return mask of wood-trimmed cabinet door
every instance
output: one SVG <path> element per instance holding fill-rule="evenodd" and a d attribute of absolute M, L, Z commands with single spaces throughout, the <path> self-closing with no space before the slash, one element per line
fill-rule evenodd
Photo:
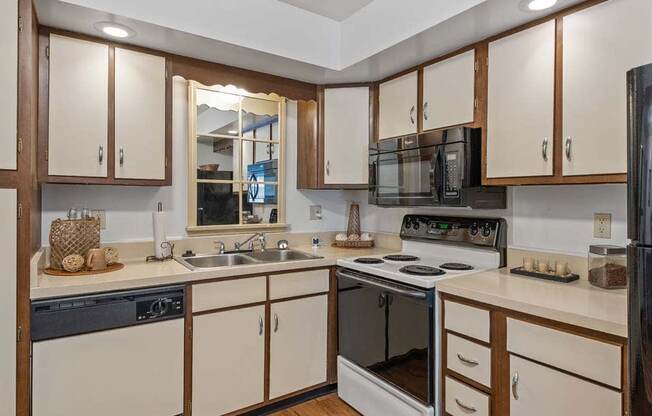
<path fill-rule="evenodd" d="M 555 75 L 555 21 L 552 20 L 489 43 L 488 52 L 488 105 L 486 161 L 488 178 L 548 176 L 553 174 L 554 91 Z"/>
<path fill-rule="evenodd" d="M 620 416 L 622 412 L 622 393 L 576 377 L 554 369 L 514 355 L 510 355 L 510 416 Z"/>
<path fill-rule="evenodd" d="M 107 177 L 108 150 L 107 146 L 108 132 L 109 46 L 105 44 L 51 34 L 49 41 L 49 67 L 48 156 L 48 174 L 52 176 L 91 177 Z"/>
<path fill-rule="evenodd" d="M 397 137 L 417 133 L 418 102 L 418 75 L 417 70 L 393 79 L 384 82 L 379 85 L 379 139 Z"/>
<path fill-rule="evenodd" d="M 630 69 L 652 62 L 652 38 L 650 30 L 652 19 L 652 5 L 649 0 L 611 0 L 563 17 L 563 175 L 585 175 L 627 173 L 627 106 L 626 73 Z"/>
<path fill-rule="evenodd" d="M 164 57 L 116 47 L 115 53 L 115 178 L 128 179 L 165 180 L 166 167 L 166 61 Z"/>
<path fill-rule="evenodd" d="M 470 50 L 433 64 L 424 68 L 423 73 L 423 131 L 470 123 L 474 122 L 475 102 L 475 50 Z"/>
<path fill-rule="evenodd" d="M 343 184 L 350 185 L 368 185 L 368 153 L 370 134 L 370 89 L 367 85 L 362 87 L 324 88 L 324 140 L 323 144 L 324 160 L 324 184 L 329 185 Z"/>
<path fill-rule="evenodd" d="M 0 98 L 0 170 L 16 170 L 17 164 L 17 106 L 18 82 L 18 0 L 9 0 L 2 3 L 0 17 L 0 89 L 1 93 Z"/>
<path fill-rule="evenodd" d="M 326 382 L 327 378 L 327 321 L 328 295 L 320 295 L 276 303 L 272 303 L 271 310 L 270 370 L 269 391 L 269 398 L 272 399 Z"/>
<path fill-rule="evenodd" d="M 264 401 L 265 337 L 265 305 L 200 315 L 193 317 L 193 327 L 192 412 L 193 416 L 214 416 L 229 413 Z"/>
<path fill-rule="evenodd" d="M 0 236 L 0 264 L 2 264 L 2 272 L 0 276 L 0 314 L 2 318 L 0 322 L 0 369 L 0 415 L 16 415 L 16 328 L 17 254 L 16 250 L 17 244 L 17 191 L 13 189 L 0 189 L 0 222 L 2 229 Z"/>

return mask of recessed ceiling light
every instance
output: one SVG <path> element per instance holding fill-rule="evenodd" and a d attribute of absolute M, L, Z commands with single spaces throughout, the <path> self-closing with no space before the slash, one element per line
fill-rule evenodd
<path fill-rule="evenodd" d="M 530 0 L 528 4 L 528 9 L 534 11 L 538 11 L 542 10 L 547 9 L 554 6 L 557 2 L 557 0 Z"/>
<path fill-rule="evenodd" d="M 127 26 L 121 24 L 110 22 L 99 22 L 94 25 L 97 30 L 106 35 L 117 38 L 126 38 L 134 36 L 135 32 Z"/>

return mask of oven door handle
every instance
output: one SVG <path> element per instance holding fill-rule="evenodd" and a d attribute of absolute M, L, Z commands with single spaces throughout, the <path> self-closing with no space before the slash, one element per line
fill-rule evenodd
<path fill-rule="evenodd" d="M 426 299 L 426 293 L 422 292 L 404 289 L 381 283 L 374 280 L 367 279 L 363 277 L 343 272 L 339 270 L 336 273 L 337 277 L 342 277 L 347 278 L 369 285 L 381 288 L 391 293 L 395 293 L 404 296 L 419 299 Z"/>

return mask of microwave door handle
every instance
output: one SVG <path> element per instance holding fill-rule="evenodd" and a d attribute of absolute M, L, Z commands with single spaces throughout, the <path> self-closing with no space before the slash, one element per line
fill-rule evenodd
<path fill-rule="evenodd" d="M 337 277 L 342 277 L 351 279 L 359 282 L 364 284 L 380 288 L 390 293 L 393 293 L 408 297 L 419 299 L 426 299 L 426 293 L 422 292 L 404 289 L 401 288 L 383 284 L 374 280 L 367 279 L 363 277 L 355 275 L 338 270 L 336 273 Z"/>
<path fill-rule="evenodd" d="M 433 194 L 436 196 L 437 202 L 441 202 L 441 185 L 440 187 L 442 171 L 441 170 L 441 150 L 438 146 L 435 151 L 436 153 L 433 157 L 431 163 L 431 186 L 433 189 Z"/>

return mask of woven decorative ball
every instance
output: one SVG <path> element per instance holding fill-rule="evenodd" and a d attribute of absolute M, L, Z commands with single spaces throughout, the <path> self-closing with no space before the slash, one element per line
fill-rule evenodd
<path fill-rule="evenodd" d="M 119 253 L 117 249 L 113 247 L 106 247 L 105 249 L 104 247 L 105 256 L 107 265 L 111 265 L 117 263 L 119 260 Z"/>
<path fill-rule="evenodd" d="M 358 234 L 352 234 L 348 235 L 348 241 L 360 241 L 360 235 Z"/>
<path fill-rule="evenodd" d="M 63 270 L 73 273 L 80 271 L 84 266 L 85 262 L 84 257 L 78 254 L 72 254 L 63 258 L 62 263 Z"/>

